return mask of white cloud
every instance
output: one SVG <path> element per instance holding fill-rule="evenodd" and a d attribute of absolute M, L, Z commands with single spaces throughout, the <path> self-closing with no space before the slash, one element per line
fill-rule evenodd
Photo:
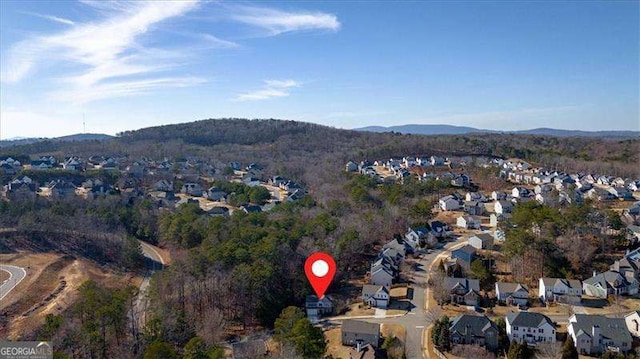
<path fill-rule="evenodd" d="M 232 6 L 230 16 L 232 20 L 267 30 L 268 35 L 272 36 L 293 31 L 310 30 L 323 30 L 336 31 L 340 29 L 341 25 L 339 21 L 335 15 L 321 12 L 293 12 L 261 7 L 241 6 Z"/>
<path fill-rule="evenodd" d="M 64 18 L 56 16 L 50 15 L 42 14 L 31 12 L 21 12 L 21 13 L 32 16 L 37 17 L 55 22 L 67 25 L 75 25 L 75 22 L 71 20 Z"/>
<path fill-rule="evenodd" d="M 29 38 L 14 45 L 10 50 L 2 70 L 2 81 L 10 83 L 22 80 L 46 61 L 48 65 L 58 62 L 80 65 L 81 71 L 63 74 L 60 78 L 60 90 L 50 96 L 55 99 L 73 102 L 91 101 L 103 98 L 133 94 L 158 88 L 183 86 L 203 82 L 192 78 L 159 76 L 158 72 L 176 67 L 175 60 L 186 56 L 182 50 L 146 49 L 139 41 L 141 36 L 154 30 L 154 26 L 161 22 L 183 15 L 197 6 L 196 1 L 177 1 L 173 2 L 121 2 L 105 4 L 101 2 L 86 2 L 96 7 L 106 15 L 99 21 L 84 23 L 77 23 L 70 29 L 56 34 Z M 145 78 L 133 80 L 126 78 L 133 75 Z"/>
<path fill-rule="evenodd" d="M 265 80 L 263 88 L 255 91 L 239 94 L 233 99 L 236 101 L 240 101 L 263 100 L 282 97 L 289 97 L 291 88 L 300 87 L 302 83 L 290 79 L 285 80 Z"/>

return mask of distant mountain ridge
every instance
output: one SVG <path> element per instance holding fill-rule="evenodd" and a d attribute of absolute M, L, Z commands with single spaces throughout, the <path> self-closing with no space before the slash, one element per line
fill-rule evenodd
<path fill-rule="evenodd" d="M 96 134 L 85 133 L 81 134 L 76 134 L 53 138 L 19 138 L 3 140 L 0 141 L 0 147 L 8 147 L 12 146 L 29 144 L 46 141 L 59 142 L 89 141 L 94 140 L 102 141 L 107 140 L 113 138 L 113 136 L 105 134 Z"/>
<path fill-rule="evenodd" d="M 369 126 L 355 129 L 356 131 L 377 132 L 396 132 L 404 134 L 435 135 L 458 135 L 476 133 L 506 133 L 530 135 L 537 135 L 561 137 L 605 137 L 628 138 L 635 138 L 640 137 L 640 131 L 595 131 L 567 130 L 547 128 L 539 128 L 527 130 L 515 131 L 497 131 L 463 126 L 428 124 L 406 124 L 408 125 L 391 126 L 387 127 L 381 126 Z"/>

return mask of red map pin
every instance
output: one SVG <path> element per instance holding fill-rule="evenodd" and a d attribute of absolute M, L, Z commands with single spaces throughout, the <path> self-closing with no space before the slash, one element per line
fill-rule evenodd
<path fill-rule="evenodd" d="M 333 258 L 325 252 L 316 252 L 307 258 L 304 268 L 307 278 L 317 295 L 319 299 L 323 298 L 325 292 L 329 286 L 336 272 L 336 264 Z"/>

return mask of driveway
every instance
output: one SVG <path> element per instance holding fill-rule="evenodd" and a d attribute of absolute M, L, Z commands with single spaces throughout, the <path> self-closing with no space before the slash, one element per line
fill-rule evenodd
<path fill-rule="evenodd" d="M 426 316 L 427 304 L 427 284 L 429 274 L 433 267 L 436 260 L 448 256 L 451 250 L 466 244 L 466 238 L 460 236 L 456 241 L 447 243 L 442 249 L 435 250 L 430 253 L 422 255 L 416 260 L 411 272 L 410 276 L 412 280 L 413 296 L 412 300 L 413 308 L 404 315 L 381 318 L 374 317 L 358 319 L 370 322 L 384 324 L 401 324 L 406 330 L 406 334 L 405 351 L 408 359 L 425 358 L 425 353 L 423 339 L 424 330 L 427 328 Z M 338 319 L 348 319 L 344 317 L 338 318 L 326 318 L 330 321 Z"/>

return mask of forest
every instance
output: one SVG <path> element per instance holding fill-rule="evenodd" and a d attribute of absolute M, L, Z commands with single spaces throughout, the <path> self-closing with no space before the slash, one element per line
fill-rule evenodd
<path fill-rule="evenodd" d="M 0 149 L 0 158 L 51 155 L 62 158 L 74 155 L 86 158 L 93 155 L 177 159 L 191 157 L 202 158 L 213 163 L 260 163 L 268 175 L 281 175 L 303 184 L 310 194 L 295 203 L 283 203 L 266 213 L 246 214 L 238 210 L 229 217 L 212 217 L 193 204 L 184 204 L 174 211 L 160 210 L 147 199 L 110 196 L 90 201 L 79 199 L 0 202 L 0 227 L 16 229 L 15 233 L 3 233 L 5 245 L 27 249 L 67 251 L 128 271 L 142 271 L 143 262 L 137 239 L 170 249 L 173 264 L 153 277 L 150 297 L 152 310 L 145 328 L 128 327 L 126 318 L 133 308 L 134 288 L 101 288 L 89 281 L 82 286 L 79 300 L 62 315 L 48 317 L 39 332 L 27 334 L 26 338 L 53 340 L 59 357 L 109 358 L 114 353 L 135 357 L 221 357 L 220 342 L 237 339 L 238 334 L 275 331 L 277 340 L 301 358 L 321 358 L 324 351 L 313 328 L 294 308 L 302 306 L 306 295 L 312 293 L 301 270 L 304 258 L 316 250 L 331 252 L 339 266 L 331 291 L 343 286 L 350 278 L 364 274 L 377 246 L 404 232 L 411 225 L 425 225 L 432 217 L 431 209 L 439 197 L 453 191 L 448 182 L 407 180 L 404 184 L 386 183 L 381 185 L 367 177 L 343 172 L 347 160 L 379 159 L 409 155 L 476 155 L 508 158 L 517 157 L 538 164 L 569 171 L 603 171 L 610 175 L 638 176 L 640 140 L 620 140 L 508 135 L 423 136 L 349 131 L 295 121 L 222 119 L 156 127 L 122 133 L 109 141 L 43 142 Z M 607 250 L 618 244 L 600 240 L 599 229 L 620 219 L 586 204 L 561 210 L 531 205 L 520 206 L 504 229 L 510 239 L 504 248 L 511 261 L 540 261 L 536 268 L 542 273 L 580 277 L 587 275 L 582 268 L 593 261 L 605 263 Z M 210 184 L 234 195 L 229 200 L 234 204 L 265 201 L 266 192 L 226 181 L 224 172 Z M 490 183 L 496 177 L 485 169 L 470 169 Z M 572 251 L 568 243 L 578 237 L 584 244 L 582 252 Z M 118 176 L 102 173 L 109 184 L 124 180 Z M 28 176 L 72 176 L 67 173 L 32 173 Z M 36 231 L 41 240 L 25 241 L 25 234 Z M 81 174 L 67 179 L 80 183 L 86 177 Z M 315 346 L 300 346 L 300 338 L 305 338 Z"/>

